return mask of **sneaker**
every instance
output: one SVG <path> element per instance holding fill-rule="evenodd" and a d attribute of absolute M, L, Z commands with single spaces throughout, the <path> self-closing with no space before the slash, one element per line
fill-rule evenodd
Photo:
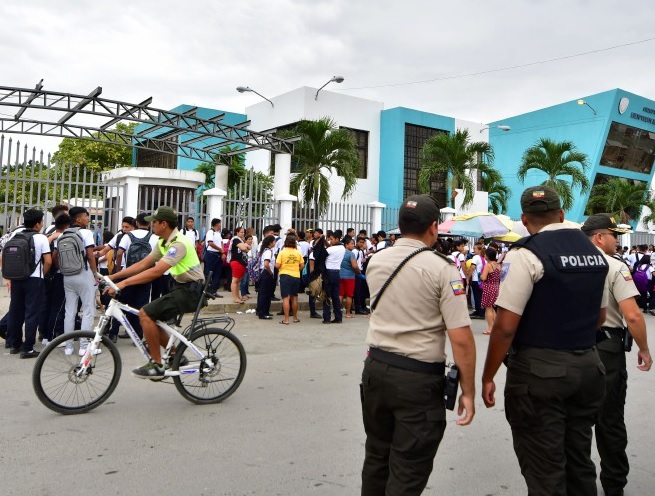
<path fill-rule="evenodd" d="M 132 373 L 135 377 L 145 379 L 163 377 L 165 374 L 165 369 L 161 366 L 152 362 L 149 362 L 144 365 L 136 369 L 132 370 Z"/>
<path fill-rule="evenodd" d="M 42 345 L 46 346 L 48 345 L 50 341 L 46 338 L 43 338 L 41 342 Z"/>
<path fill-rule="evenodd" d="M 322 316 L 321 315 L 317 313 L 314 313 L 310 315 L 310 318 L 317 319 L 322 319 Z"/>
<path fill-rule="evenodd" d="M 35 358 L 39 356 L 39 352 L 32 349 L 33 350 L 31 350 L 27 352 L 23 352 L 20 354 L 20 358 L 23 359 Z"/>
<path fill-rule="evenodd" d="M 79 356 L 83 356 L 86 354 L 88 347 L 80 347 L 79 352 L 78 351 Z M 93 354 L 96 355 L 100 354 L 103 351 L 99 348 L 98 348 L 94 350 Z"/>
<path fill-rule="evenodd" d="M 66 356 L 70 356 L 73 354 L 74 350 L 73 342 L 69 341 L 66 341 L 65 343 L 65 347 L 64 352 Z"/>
<path fill-rule="evenodd" d="M 19 347 L 12 347 L 9 352 L 11 354 L 17 354 L 21 353 L 21 348 Z"/>

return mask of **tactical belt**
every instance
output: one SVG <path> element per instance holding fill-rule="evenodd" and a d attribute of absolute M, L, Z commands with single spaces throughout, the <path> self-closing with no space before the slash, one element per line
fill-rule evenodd
<path fill-rule="evenodd" d="M 596 342 L 599 343 L 612 338 L 610 337 L 615 336 L 622 340 L 625 333 L 625 329 L 621 328 L 601 327 L 596 334 Z"/>
<path fill-rule="evenodd" d="M 422 373 L 434 375 L 443 375 L 445 371 L 445 362 L 426 362 L 371 347 L 369 350 L 369 356 L 374 360 L 402 369 Z"/>

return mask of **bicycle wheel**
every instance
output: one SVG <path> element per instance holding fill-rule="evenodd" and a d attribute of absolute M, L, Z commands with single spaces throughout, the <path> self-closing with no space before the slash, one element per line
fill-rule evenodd
<path fill-rule="evenodd" d="M 189 362 L 182 367 L 182 373 L 174 378 L 174 382 L 177 389 L 184 398 L 196 404 L 206 404 L 219 403 L 234 393 L 241 383 L 245 374 L 246 366 L 246 355 L 242 344 L 236 336 L 223 329 L 207 328 L 193 333 L 189 339 L 204 355 L 202 360 L 183 343 L 179 344 L 172 365 L 172 370 L 179 370 L 181 358 L 185 357 Z"/>
<path fill-rule="evenodd" d="M 96 336 L 92 331 L 77 331 L 64 334 L 56 338 L 42 351 L 37 359 L 32 376 L 33 387 L 38 398 L 49 409 L 62 414 L 76 414 L 88 412 L 101 404 L 111 395 L 119 381 L 121 370 L 121 359 L 117 348 L 106 336 L 102 337 L 100 348 L 102 352 L 92 357 L 89 367 L 83 375 L 79 375 L 81 358 L 75 346 L 75 340 L 92 339 Z M 66 355 L 66 345 L 73 347 L 73 354 Z"/>

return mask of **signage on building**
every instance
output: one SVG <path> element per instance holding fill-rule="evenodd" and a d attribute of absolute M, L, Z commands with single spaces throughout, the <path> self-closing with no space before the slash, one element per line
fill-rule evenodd
<path fill-rule="evenodd" d="M 655 109 L 647 107 L 643 107 L 642 110 L 644 114 L 648 114 L 650 115 L 645 115 L 635 112 L 631 112 L 630 117 L 637 120 L 653 125 L 655 125 Z"/>

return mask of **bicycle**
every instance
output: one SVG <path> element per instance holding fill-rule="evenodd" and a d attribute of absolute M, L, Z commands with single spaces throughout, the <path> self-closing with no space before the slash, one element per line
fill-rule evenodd
<path fill-rule="evenodd" d="M 47 408 L 62 414 L 76 414 L 85 413 L 99 406 L 110 397 L 117 385 L 121 375 L 122 361 L 117 347 L 105 334 L 113 317 L 125 327 L 127 333 L 147 361 L 152 359 L 145 342 L 141 340 L 127 318 L 125 312 L 138 315 L 138 311 L 113 297 L 93 331 L 75 331 L 58 336 L 41 352 L 35 364 L 32 377 L 33 387 L 38 398 Z M 246 354 L 241 342 L 231 331 L 235 324 L 231 317 L 223 316 L 198 319 L 201 308 L 206 305 L 206 298 L 214 297 L 207 292 L 209 277 L 190 325 L 180 332 L 181 315 L 172 326 L 162 321 L 156 322 L 170 337 L 162 357 L 165 368 L 165 376 L 149 379 L 154 382 L 171 382 L 166 380 L 171 378 L 179 393 L 186 399 L 196 404 L 212 404 L 221 402 L 234 393 L 242 382 L 246 368 Z M 90 340 L 83 356 L 67 355 L 60 348 L 68 342 Z M 111 280 L 98 274 L 97 276 L 118 293 L 118 289 Z M 209 327 L 220 323 L 223 327 Z"/>

